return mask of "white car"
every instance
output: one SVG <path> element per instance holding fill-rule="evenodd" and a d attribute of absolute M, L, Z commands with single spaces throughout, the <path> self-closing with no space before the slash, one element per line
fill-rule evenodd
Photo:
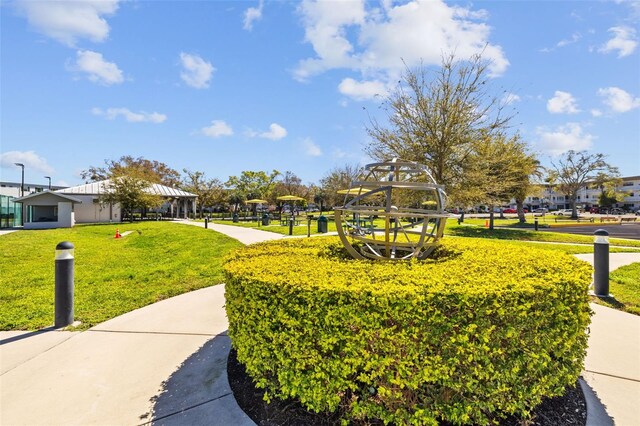
<path fill-rule="evenodd" d="M 552 213 L 559 216 L 571 216 L 573 212 L 573 210 L 571 209 L 563 209 L 559 210 Z"/>
<path fill-rule="evenodd" d="M 548 209 L 546 208 L 538 208 L 533 210 L 532 209 L 532 213 L 547 213 L 548 211 Z"/>

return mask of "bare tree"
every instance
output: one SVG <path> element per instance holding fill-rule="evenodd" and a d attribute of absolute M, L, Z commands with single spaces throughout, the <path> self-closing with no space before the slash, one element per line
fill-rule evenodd
<path fill-rule="evenodd" d="M 328 206 L 342 205 L 345 196 L 337 193 L 339 190 L 348 189 L 353 181 L 357 180 L 361 173 L 361 168 L 359 165 L 351 164 L 347 164 L 340 167 L 336 167 L 328 172 L 320 181 L 320 186 L 324 192 L 324 199 Z"/>
<path fill-rule="evenodd" d="M 365 150 L 370 156 L 379 160 L 385 160 L 395 157 L 426 164 L 437 182 L 444 185 L 450 196 L 455 196 L 455 191 L 461 188 L 474 148 L 474 141 L 504 134 L 513 115 L 505 115 L 503 98 L 491 95 L 488 80 L 488 63 L 478 54 L 465 61 L 457 61 L 453 55 L 443 57 L 441 68 L 433 72 L 423 66 L 415 70 L 407 68 L 397 88 L 384 102 L 388 113 L 388 127 L 373 119 L 367 130 L 373 141 Z"/>
<path fill-rule="evenodd" d="M 184 190 L 195 194 L 198 196 L 197 201 L 197 209 L 199 213 L 202 219 L 203 208 L 224 202 L 225 195 L 222 183 L 217 179 L 207 179 L 204 172 L 197 171 L 193 172 L 186 169 L 182 169 L 186 176 L 181 186 Z"/>
<path fill-rule="evenodd" d="M 599 153 L 590 154 L 585 151 L 579 151 L 569 150 L 556 161 L 551 161 L 552 167 L 548 169 L 548 180 L 556 189 L 565 194 L 569 198 L 572 208 L 572 218 L 577 220 L 577 208 L 576 204 L 578 193 L 581 189 L 586 187 L 588 183 L 596 181 L 598 179 L 602 180 L 603 174 L 612 178 L 619 175 L 618 169 L 605 161 L 606 156 Z"/>

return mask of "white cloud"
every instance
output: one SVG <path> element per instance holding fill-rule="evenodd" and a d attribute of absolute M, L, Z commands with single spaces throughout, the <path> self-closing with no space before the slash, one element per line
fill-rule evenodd
<path fill-rule="evenodd" d="M 410 1 L 404 4 L 386 2 L 380 9 L 363 0 L 338 2 L 329 2 L 313 0 L 304 0 L 298 9 L 305 29 L 305 40 L 313 46 L 316 56 L 300 61 L 294 72 L 294 78 L 303 81 L 330 69 L 345 68 L 360 72 L 363 80 L 381 80 L 392 82 L 404 69 L 405 65 L 414 66 L 422 62 L 426 65 L 440 64 L 442 55 L 455 52 L 457 58 L 463 59 L 482 52 L 485 59 L 491 60 L 490 71 L 493 75 L 503 74 L 509 64 L 500 46 L 489 43 L 490 28 L 483 20 L 487 18 L 487 13 L 458 6 L 449 6 L 443 0 L 423 1 Z"/>
<path fill-rule="evenodd" d="M 384 96 L 387 92 L 385 84 L 379 81 L 363 81 L 359 82 L 351 78 L 346 78 L 341 81 L 338 87 L 339 92 L 356 100 L 363 100 L 372 99 L 378 96 Z"/>
<path fill-rule="evenodd" d="M 609 87 L 607 88 L 602 88 L 598 90 L 598 95 L 604 98 L 603 102 L 614 112 L 624 113 L 640 106 L 640 98 L 635 98 L 627 92 L 617 87 Z"/>
<path fill-rule="evenodd" d="M 199 89 L 208 88 L 212 75 L 215 70 L 211 63 L 207 62 L 199 56 L 182 52 L 180 55 L 181 64 L 183 68 L 181 75 L 182 80 L 189 86 Z"/>
<path fill-rule="evenodd" d="M 591 109 L 590 112 L 593 117 L 601 117 L 603 114 L 601 110 L 597 109 Z"/>
<path fill-rule="evenodd" d="M 87 50 L 81 51 L 77 51 L 76 65 L 76 70 L 87 73 L 90 81 L 106 85 L 118 84 L 123 82 L 124 80 L 122 72 L 115 63 L 105 61 L 102 54 Z"/>
<path fill-rule="evenodd" d="M 333 150 L 332 155 L 333 158 L 340 159 L 344 158 L 348 156 L 347 152 L 346 152 L 339 148 L 337 148 Z"/>
<path fill-rule="evenodd" d="M 113 15 L 117 11 L 119 0 L 94 0 L 72 1 L 43 1 L 21 0 L 15 4 L 19 12 L 25 15 L 30 25 L 39 32 L 69 46 L 74 46 L 78 39 L 85 38 L 95 42 L 104 41 L 108 36 L 110 28 L 103 16 Z"/>
<path fill-rule="evenodd" d="M 11 151 L 0 154 L 0 165 L 4 168 L 9 168 L 9 169 L 18 167 L 13 163 L 23 163 L 26 171 L 35 171 L 47 174 L 53 174 L 55 170 L 47 163 L 46 159 L 39 156 L 33 151 Z"/>
<path fill-rule="evenodd" d="M 559 127 L 553 132 L 541 127 L 536 130 L 539 138 L 537 145 L 544 151 L 552 155 L 556 156 L 570 150 L 580 151 L 590 149 L 593 144 L 594 136 L 583 131 L 582 127 L 577 123 L 569 123 Z"/>
<path fill-rule="evenodd" d="M 222 120 L 213 120 L 211 126 L 202 128 L 201 133 L 208 137 L 217 138 L 223 136 L 229 136 L 233 135 L 233 131 L 231 127 L 227 123 Z"/>
<path fill-rule="evenodd" d="M 161 123 L 167 120 L 167 115 L 155 112 L 149 113 L 142 111 L 135 113 L 126 108 L 109 108 L 104 111 L 99 108 L 92 108 L 92 114 L 99 116 L 103 116 L 108 119 L 112 120 L 120 116 L 124 117 L 127 122 L 142 122 Z"/>
<path fill-rule="evenodd" d="M 509 105 L 520 101 L 522 97 L 514 93 L 508 92 L 506 93 L 505 93 L 502 99 L 502 103 L 505 105 Z"/>
<path fill-rule="evenodd" d="M 633 28 L 625 26 L 617 26 L 609 29 L 608 31 L 614 34 L 613 38 L 609 40 L 606 44 L 599 49 L 599 52 L 606 53 L 617 51 L 619 58 L 627 56 L 632 54 L 638 45 L 636 34 L 636 30 Z"/>
<path fill-rule="evenodd" d="M 302 145 L 304 149 L 306 155 L 311 156 L 321 156 L 322 152 L 320 148 L 315 144 L 311 138 L 306 138 L 302 141 Z"/>
<path fill-rule="evenodd" d="M 550 113 L 559 114 L 563 113 L 568 114 L 575 114 L 581 111 L 576 106 L 576 100 L 570 93 L 561 91 L 555 91 L 554 97 L 548 100 L 547 105 L 547 109 Z"/>
<path fill-rule="evenodd" d="M 272 123 L 269 128 L 269 131 L 263 132 L 258 134 L 259 137 L 265 138 L 273 140 L 278 140 L 283 138 L 287 136 L 287 130 L 283 127 L 276 123 Z"/>
<path fill-rule="evenodd" d="M 243 25 L 243 29 L 250 31 L 253 29 L 253 25 L 254 21 L 258 21 L 262 19 L 262 12 L 264 4 L 264 0 L 260 0 L 258 7 L 251 7 L 245 10 Z"/>
<path fill-rule="evenodd" d="M 580 40 L 582 36 L 581 35 L 580 33 L 575 33 L 568 39 L 564 39 L 560 41 L 555 45 L 558 47 L 562 47 L 575 43 Z"/>

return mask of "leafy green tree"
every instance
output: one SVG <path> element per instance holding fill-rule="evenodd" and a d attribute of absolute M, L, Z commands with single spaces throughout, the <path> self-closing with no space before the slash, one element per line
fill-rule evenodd
<path fill-rule="evenodd" d="M 280 176 L 280 171 L 274 170 L 269 174 L 263 171 L 242 171 L 240 176 L 230 176 L 225 185 L 230 191 L 228 199 L 230 203 L 234 204 L 234 211 L 237 212 L 240 203 L 252 198 L 269 198 L 275 186 L 277 177 Z"/>
<path fill-rule="evenodd" d="M 320 212 L 322 213 L 327 199 L 327 195 L 324 189 L 314 184 L 311 184 L 309 189 L 314 203 L 319 206 Z"/>
<path fill-rule="evenodd" d="M 388 114 L 388 127 L 373 119 L 367 129 L 372 141 L 365 150 L 371 157 L 383 161 L 394 157 L 426 164 L 437 183 L 444 185 L 449 196 L 455 199 L 457 190 L 465 191 L 468 184 L 467 174 L 468 168 L 476 166 L 470 164 L 478 141 L 503 136 L 513 115 L 505 115 L 503 98 L 491 94 L 488 73 L 489 62 L 482 59 L 482 55 L 475 55 L 467 61 L 458 61 L 451 55 L 443 58 L 441 67 L 434 72 L 423 66 L 414 70 L 407 68 L 397 88 L 386 100 L 384 104 Z"/>
<path fill-rule="evenodd" d="M 589 183 L 603 176 L 615 177 L 619 175 L 618 169 L 605 161 L 605 155 L 598 153 L 590 154 L 585 151 L 579 151 L 569 150 L 557 160 L 551 162 L 552 166 L 548 170 L 548 176 L 547 180 L 552 183 L 555 188 L 566 195 L 569 199 L 572 207 L 572 218 L 576 219 L 578 217 L 576 204 L 578 193 L 581 189 L 586 187 Z"/>
<path fill-rule="evenodd" d="M 508 138 L 503 135 L 487 135 L 473 143 L 472 155 L 469 160 L 467 167 L 465 184 L 456 189 L 454 193 L 458 204 L 466 205 L 485 204 L 490 207 L 490 229 L 493 229 L 494 207 L 499 206 L 518 196 L 523 186 L 528 185 L 532 170 L 536 167 L 537 161 L 533 155 L 528 152 L 527 145 L 516 135 Z"/>
<path fill-rule="evenodd" d="M 108 204 L 119 204 L 121 208 L 123 217 L 128 216 L 130 221 L 133 221 L 133 212 L 137 209 L 145 210 L 159 207 L 163 202 L 162 197 L 149 193 L 149 189 L 152 184 L 146 180 L 143 179 L 132 172 L 117 175 L 110 178 L 105 193 L 101 195 L 99 199 L 101 203 Z"/>
<path fill-rule="evenodd" d="M 164 163 L 153 160 L 148 160 L 141 157 L 135 158 L 131 156 L 123 156 L 118 160 L 105 160 L 105 166 L 100 167 L 92 166 L 80 173 L 83 180 L 94 182 L 109 179 L 114 176 L 130 175 L 134 175 L 143 180 L 153 183 L 158 183 L 172 187 L 177 187 L 181 182 L 180 174 L 175 170 Z"/>
<path fill-rule="evenodd" d="M 514 162 L 514 178 L 517 183 L 513 188 L 511 194 L 515 200 L 519 222 L 526 223 L 526 217 L 524 211 L 524 201 L 527 196 L 541 195 L 543 191 L 540 181 L 543 176 L 543 168 L 534 154 L 528 151 L 528 147 L 524 144 L 517 146 L 513 160 Z"/>

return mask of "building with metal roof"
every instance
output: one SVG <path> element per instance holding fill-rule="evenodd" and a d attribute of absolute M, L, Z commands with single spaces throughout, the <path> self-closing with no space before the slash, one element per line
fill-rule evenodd
<path fill-rule="evenodd" d="M 122 212 L 119 204 L 106 203 L 100 198 L 111 190 L 110 179 L 61 189 L 54 191 L 47 191 L 35 193 L 14 200 L 23 204 L 25 213 L 24 222 L 25 228 L 37 229 L 65 227 L 70 227 L 77 223 L 91 223 L 118 222 L 122 220 Z M 159 184 L 151 184 L 145 189 L 147 193 L 165 198 L 166 202 L 156 213 L 161 213 L 163 217 L 174 218 L 187 218 L 189 210 L 195 211 L 197 195 L 178 189 Z"/>

